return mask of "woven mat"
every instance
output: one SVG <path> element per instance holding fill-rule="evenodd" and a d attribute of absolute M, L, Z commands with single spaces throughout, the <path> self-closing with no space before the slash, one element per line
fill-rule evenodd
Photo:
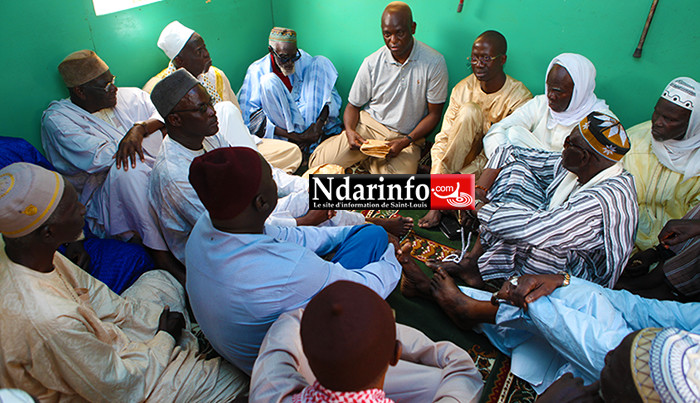
<path fill-rule="evenodd" d="M 395 311 L 397 322 L 417 328 L 434 340 L 449 340 L 464 349 L 470 354 L 485 382 L 484 392 L 480 401 L 504 403 L 513 402 L 534 402 L 537 395 L 528 383 L 514 376 L 510 371 L 510 359 L 499 351 L 483 336 L 474 332 L 461 330 L 454 325 L 437 304 L 423 299 L 415 298 L 410 299 L 403 297 L 398 288 L 386 299 Z M 412 243 L 412 255 L 419 261 L 419 265 L 427 275 L 433 275 L 424 263 L 430 259 L 440 259 L 452 253 L 458 253 L 461 248 L 461 241 L 450 241 L 437 229 L 424 230 L 415 225 L 414 229 L 404 239 Z M 427 211 L 387 211 L 367 210 L 361 212 L 367 217 L 392 217 L 398 215 L 413 217 L 415 224 Z"/>

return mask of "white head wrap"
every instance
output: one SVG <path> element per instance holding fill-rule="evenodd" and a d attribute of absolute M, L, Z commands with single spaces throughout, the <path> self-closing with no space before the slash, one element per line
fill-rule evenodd
<path fill-rule="evenodd" d="M 662 164 L 673 171 L 684 174 L 687 178 L 700 175 L 700 84 L 691 78 L 681 77 L 673 80 L 665 89 L 662 98 L 691 111 L 688 128 L 684 137 L 680 140 L 673 140 L 657 141 L 652 136 L 652 150 Z"/>
<path fill-rule="evenodd" d="M 20 162 L 9 165 L 0 171 L 0 231 L 6 238 L 15 238 L 27 235 L 45 223 L 55 210 L 61 199 L 64 189 L 64 178 L 57 173 L 33 164 Z"/>
<path fill-rule="evenodd" d="M 596 111 L 605 113 L 608 107 L 604 100 L 598 99 L 594 93 L 595 87 L 596 70 L 593 64 L 585 57 L 581 55 L 572 53 L 564 53 L 555 57 L 549 64 L 545 77 L 545 89 L 546 87 L 546 79 L 553 66 L 557 64 L 565 68 L 571 77 L 574 84 L 573 93 L 569 105 L 565 111 L 561 112 L 555 112 L 549 109 L 549 118 L 546 126 L 551 130 L 557 124 L 568 126 L 579 123 L 584 118 L 591 112 Z"/>
<path fill-rule="evenodd" d="M 186 27 L 177 21 L 173 21 L 164 28 L 158 40 L 157 45 L 167 56 L 171 60 L 180 53 L 189 39 L 195 31 Z"/>

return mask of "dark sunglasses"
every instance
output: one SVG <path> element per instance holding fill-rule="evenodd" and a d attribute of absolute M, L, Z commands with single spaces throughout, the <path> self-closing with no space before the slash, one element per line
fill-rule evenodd
<path fill-rule="evenodd" d="M 275 55 L 277 57 L 279 64 L 286 64 L 291 61 L 291 62 L 295 62 L 297 61 L 301 58 L 301 54 L 299 50 L 298 49 L 296 55 L 290 57 L 288 56 L 284 56 L 280 55 L 270 46 L 268 46 L 269 51 Z"/>

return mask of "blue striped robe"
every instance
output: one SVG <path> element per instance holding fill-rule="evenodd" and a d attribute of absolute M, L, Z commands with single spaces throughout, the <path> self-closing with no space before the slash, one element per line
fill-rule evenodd
<path fill-rule="evenodd" d="M 556 189 L 568 172 L 562 165 L 561 153 L 549 152 L 506 145 L 498 148 L 489 162 L 488 168 L 503 168 L 487 197 L 493 201 L 482 207 L 478 214 L 481 224 L 481 241 L 485 251 L 479 260 L 480 271 L 485 280 L 523 274 L 555 273 L 563 269 L 574 276 L 608 287 L 614 286 L 632 250 L 638 217 L 638 209 L 633 176 L 625 172 L 577 193 L 559 207 L 548 211 L 549 202 Z"/>

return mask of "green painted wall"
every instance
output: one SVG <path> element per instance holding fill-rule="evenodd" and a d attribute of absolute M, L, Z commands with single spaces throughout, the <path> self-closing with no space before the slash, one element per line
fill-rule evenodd
<path fill-rule="evenodd" d="M 269 29 L 274 24 L 297 29 L 301 47 L 313 54 L 324 54 L 334 62 L 340 74 L 338 89 L 345 100 L 361 59 L 383 45 L 380 30 L 380 15 L 387 2 L 372 0 L 167 0 L 139 8 L 99 17 L 94 16 L 91 0 L 3 0 L 0 5 L 0 33 L 4 39 L 0 74 L 5 78 L 4 99 L 0 104 L 1 134 L 25 138 L 40 147 L 39 133 L 41 113 L 50 101 L 67 95 L 56 69 L 63 57 L 72 51 L 84 48 L 93 49 L 109 64 L 120 86 L 139 86 L 165 66 L 168 60 L 155 44 L 162 27 L 176 18 L 203 35 L 216 66 L 226 71 L 235 90 L 240 86 L 247 66 L 265 51 Z M 592 60 L 598 69 L 597 94 L 606 100 L 625 125 L 632 125 L 649 118 L 654 104 L 665 84 L 674 77 L 684 75 L 700 79 L 700 27 L 697 23 L 700 0 L 660 1 L 641 59 L 631 58 L 652 0 L 465 0 L 463 13 L 456 13 L 457 0 L 409 0 L 418 26 L 416 36 L 445 55 L 450 73 L 450 88 L 467 74 L 466 61 L 473 39 L 483 30 L 496 29 L 505 34 L 509 42 L 507 72 L 522 81 L 536 94 L 543 93 L 545 68 L 552 57 L 565 51 L 582 53 Z"/>
<path fill-rule="evenodd" d="M 95 15 L 91 0 L 28 0 L 20 1 L 2 0 L 0 7 L 0 35 L 4 38 L 0 76 L 7 77 L 3 87 L 4 99 L 0 104 L 0 119 L 3 123 L 0 135 L 23 137 L 40 148 L 40 121 L 42 112 L 52 100 L 67 97 L 67 92 L 57 71 L 58 64 L 68 53 L 85 48 L 95 50 L 105 61 L 116 76 L 118 86 L 141 86 L 167 65 L 168 59 L 156 45 L 157 39 L 164 26 L 176 19 L 198 32 L 204 37 L 215 65 L 226 72 L 236 90 L 242 82 L 245 71 L 252 58 L 267 51 L 247 38 L 266 37 L 272 25 L 271 3 L 266 0 L 169 0 L 99 17 Z"/>
<path fill-rule="evenodd" d="M 676 76 L 690 76 L 700 81 L 700 25 L 697 20 L 700 13 L 700 0 L 660 1 L 646 41 L 641 59 L 633 59 L 632 54 L 637 44 L 652 1 L 648 0 L 465 0 L 462 13 L 456 13 L 458 0 L 404 0 L 411 6 L 417 26 L 416 37 L 442 53 L 446 59 L 450 76 L 450 88 L 471 72 L 465 66 L 473 41 L 483 30 L 494 29 L 504 34 L 508 41 L 507 73 L 524 82 L 534 94 L 543 94 L 545 70 L 553 57 L 562 52 L 580 53 L 589 58 L 597 68 L 597 95 L 605 99 L 626 127 L 650 119 L 652 109 L 665 85 Z M 369 0 L 340 1 L 316 0 L 273 0 L 274 23 L 298 30 L 299 46 L 313 54 L 324 54 L 333 61 L 340 74 L 338 88 L 345 101 L 357 70 L 363 58 L 383 45 L 380 27 L 381 12 L 388 2 Z"/>

